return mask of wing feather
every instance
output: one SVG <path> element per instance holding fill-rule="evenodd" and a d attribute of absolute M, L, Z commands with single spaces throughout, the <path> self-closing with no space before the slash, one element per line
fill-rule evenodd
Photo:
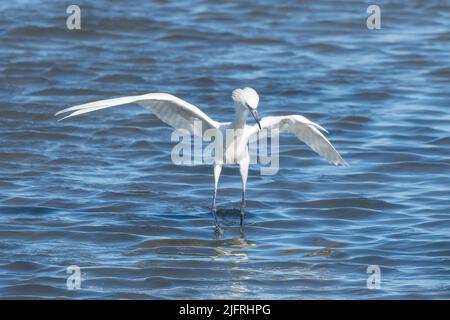
<path fill-rule="evenodd" d="M 59 111 L 55 115 L 71 113 L 59 120 L 61 120 L 102 109 L 133 103 L 136 103 L 148 109 L 161 120 L 167 124 L 177 129 L 186 129 L 193 135 L 201 136 L 205 130 L 219 127 L 220 123 L 212 119 L 197 107 L 175 96 L 165 93 L 150 93 L 142 95 L 122 97 L 97 101 L 75 106 Z"/>
<path fill-rule="evenodd" d="M 265 117 L 260 121 L 262 129 L 279 129 L 280 132 L 285 132 L 292 133 L 300 140 L 310 147 L 314 151 L 329 162 L 335 164 L 335 165 L 348 166 L 347 162 L 344 160 L 329 141 L 319 130 L 326 132 L 328 132 L 319 125 L 300 115 L 290 115 L 286 116 L 275 116 Z M 255 125 L 251 127 L 250 134 L 251 135 L 257 134 L 259 130 L 258 126 Z"/>

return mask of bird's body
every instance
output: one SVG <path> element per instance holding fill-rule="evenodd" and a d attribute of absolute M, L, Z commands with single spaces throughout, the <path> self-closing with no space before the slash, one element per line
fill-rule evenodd
<path fill-rule="evenodd" d="M 318 154 L 333 164 L 346 166 L 346 163 L 324 135 L 320 131 L 327 131 L 317 124 L 300 115 L 276 116 L 271 116 L 260 119 L 257 112 L 259 97 L 253 88 L 235 89 L 232 95 L 235 107 L 235 114 L 232 122 L 222 123 L 215 121 L 195 106 L 175 96 L 165 93 L 156 93 L 103 100 L 76 106 L 62 110 L 55 115 L 72 112 L 63 119 L 106 108 L 133 103 L 137 103 L 148 109 L 161 120 L 176 129 L 183 129 L 196 136 L 203 137 L 206 132 L 212 133 L 216 138 L 221 136 L 221 148 L 215 150 L 214 163 L 214 189 L 212 209 L 216 223 L 217 230 L 221 232 L 216 215 L 216 200 L 218 184 L 223 165 L 239 164 L 242 186 L 241 217 L 241 226 L 243 221 L 245 204 L 245 195 L 250 159 L 248 147 L 249 140 L 256 135 L 262 129 L 277 129 L 281 132 L 287 132 L 294 133 L 298 138 L 309 146 Z M 247 125 L 247 119 L 250 112 L 258 124 L 252 125 Z"/>

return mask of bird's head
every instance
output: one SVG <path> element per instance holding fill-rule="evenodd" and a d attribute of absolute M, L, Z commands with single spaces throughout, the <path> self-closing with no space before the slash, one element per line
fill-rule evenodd
<path fill-rule="evenodd" d="M 249 110 L 253 116 L 259 127 L 261 130 L 260 119 L 257 110 L 258 105 L 259 101 L 259 96 L 253 88 L 247 87 L 243 89 L 237 89 L 233 90 L 232 95 L 233 100 L 234 100 L 236 105 L 244 109 L 245 110 Z"/>

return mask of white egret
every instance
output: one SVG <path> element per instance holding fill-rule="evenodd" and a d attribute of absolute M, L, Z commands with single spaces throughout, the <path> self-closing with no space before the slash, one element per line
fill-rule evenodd
<path fill-rule="evenodd" d="M 222 233 L 216 214 L 216 199 L 219 179 L 223 165 L 234 164 L 239 164 L 242 186 L 242 196 L 240 209 L 241 213 L 241 227 L 244 219 L 246 185 L 250 158 L 248 148 L 249 139 L 255 135 L 262 129 L 277 129 L 281 132 L 289 132 L 294 134 L 302 141 L 323 158 L 336 165 L 346 166 L 347 164 L 321 131 L 327 132 L 324 128 L 300 115 L 271 116 L 260 119 L 257 111 L 259 97 L 254 89 L 247 87 L 243 89 L 236 89 L 232 92 L 235 108 L 235 114 L 232 122 L 223 123 L 215 121 L 195 106 L 179 98 L 167 93 L 152 93 L 97 101 L 72 107 L 59 111 L 56 115 L 64 113 L 71 113 L 60 120 L 114 106 L 136 103 L 150 110 L 154 115 L 167 124 L 175 128 L 188 130 L 191 134 L 202 137 L 204 132 L 209 129 L 217 130 L 221 132 L 231 129 L 237 132 L 231 141 L 224 141 L 223 145 L 224 149 L 223 157 L 216 157 L 214 163 L 214 190 L 211 209 L 216 225 L 216 231 Z M 256 122 L 255 126 L 246 124 L 248 113 L 251 113 Z M 201 124 L 200 128 L 194 124 L 199 121 Z M 222 133 L 222 137 L 227 136 Z"/>

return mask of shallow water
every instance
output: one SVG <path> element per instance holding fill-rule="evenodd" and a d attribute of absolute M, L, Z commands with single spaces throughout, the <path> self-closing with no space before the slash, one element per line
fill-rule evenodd
<path fill-rule="evenodd" d="M 445 1 L 378 1 L 382 11 L 382 30 L 368 30 L 365 25 L 367 1 L 334 2 L 330 1 L 280 2 L 269 1 L 221 3 L 198 1 L 110 3 L 104 0 L 79 4 L 82 11 L 82 31 L 68 31 L 65 25 L 66 7 L 53 1 L 4 1 L 0 5 L 0 298 L 271 298 L 275 299 L 450 298 L 450 132 L 449 90 L 450 4 Z M 280 169 L 276 176 L 260 176 L 258 166 L 252 166 L 248 183 L 248 208 L 243 235 L 239 231 L 240 180 L 236 168 L 224 169 L 218 196 L 219 214 L 225 230 L 224 238 L 215 238 L 209 208 L 212 191 L 212 169 L 208 166 L 184 167 L 171 164 L 171 130 L 138 106 L 111 109 L 57 123 L 54 113 L 63 108 L 97 99 L 152 92 L 169 92 L 198 105 L 216 120 L 229 121 L 232 113 L 231 89 L 250 85 L 260 93 L 260 115 L 299 113 L 329 129 L 329 138 L 350 165 L 349 169 L 330 166 L 292 136 L 281 136 Z M 81 290 L 69 291 L 66 286 L 67 266 L 78 265 L 82 273 Z M 368 265 L 379 265 L 381 272 L 381 289 L 369 290 L 366 286 Z"/>

